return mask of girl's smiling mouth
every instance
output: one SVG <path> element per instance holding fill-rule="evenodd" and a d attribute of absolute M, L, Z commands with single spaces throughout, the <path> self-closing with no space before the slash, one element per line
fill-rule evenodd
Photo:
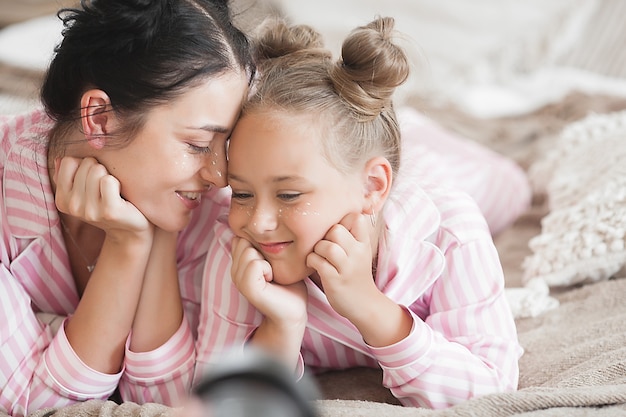
<path fill-rule="evenodd" d="M 277 254 L 283 251 L 286 247 L 292 243 L 293 242 L 269 242 L 267 243 L 258 243 L 259 247 L 260 250 L 266 253 L 271 254 Z"/>

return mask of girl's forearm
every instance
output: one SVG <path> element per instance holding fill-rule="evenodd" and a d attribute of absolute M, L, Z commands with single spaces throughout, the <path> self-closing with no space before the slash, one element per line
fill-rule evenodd
<path fill-rule="evenodd" d="M 285 363 L 289 368 L 295 370 L 298 363 L 303 338 L 306 325 L 306 321 L 298 324 L 290 325 L 284 325 L 281 323 L 276 323 L 270 320 L 266 317 L 257 329 L 249 342 L 250 345 L 267 353 L 274 356 Z"/>
<path fill-rule="evenodd" d="M 378 292 L 377 299 L 365 304 L 364 302 L 363 307 L 359 312 L 358 316 L 348 318 L 357 328 L 361 334 L 365 342 L 372 347 L 381 347 L 393 345 L 407 337 L 410 333 L 413 326 L 413 320 L 409 312 L 383 294 Z"/>

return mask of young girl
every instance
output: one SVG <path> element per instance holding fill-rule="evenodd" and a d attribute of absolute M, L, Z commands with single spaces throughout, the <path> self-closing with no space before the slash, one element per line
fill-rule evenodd
<path fill-rule="evenodd" d="M 228 222 L 218 223 L 208 254 L 203 293 L 203 309 L 197 353 L 196 379 L 227 350 L 247 344 L 272 352 L 300 373 L 304 365 L 316 371 L 354 367 L 381 367 L 384 384 L 404 405 L 443 408 L 481 394 L 517 389 L 519 348 L 513 318 L 505 298 L 503 274 L 487 223 L 475 202 L 466 194 L 426 180 L 419 168 L 419 155 L 408 141 L 400 142 L 400 131 L 391 100 L 393 90 L 408 77 L 408 63 L 403 51 L 392 42 L 393 19 L 383 17 L 353 31 L 343 44 L 341 61 L 335 62 L 322 46 L 317 33 L 305 26 L 274 25 L 260 39 L 260 78 L 230 139 L 228 180 L 233 192 Z"/>
<path fill-rule="evenodd" d="M 218 214 L 229 207 L 217 190 L 226 186 L 226 143 L 246 97 L 254 66 L 247 39 L 231 22 L 227 0 L 85 0 L 76 8 L 61 11 L 65 29 L 42 86 L 43 107 L 0 121 L 0 168 L 2 193 L 0 203 L 0 410 L 17 417 L 45 407 L 57 407 L 90 399 L 106 399 L 117 390 L 121 400 L 175 405 L 186 396 L 192 381 L 200 299 L 200 284 L 207 247 L 205 238 Z"/>

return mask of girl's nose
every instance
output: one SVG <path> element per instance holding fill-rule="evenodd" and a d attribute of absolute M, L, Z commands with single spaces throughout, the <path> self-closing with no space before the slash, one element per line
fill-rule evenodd
<path fill-rule="evenodd" d="M 277 226 L 277 217 L 274 210 L 270 208 L 257 206 L 254 209 L 248 223 L 248 228 L 255 233 L 260 234 L 270 231 L 275 230 Z"/>
<path fill-rule="evenodd" d="M 227 162 L 225 153 L 212 152 L 206 156 L 202 167 L 200 170 L 200 174 L 204 182 L 213 184 L 215 187 L 222 188 L 227 186 Z"/>

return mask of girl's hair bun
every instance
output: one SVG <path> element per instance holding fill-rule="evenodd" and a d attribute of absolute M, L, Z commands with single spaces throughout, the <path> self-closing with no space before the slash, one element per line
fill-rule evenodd
<path fill-rule="evenodd" d="M 357 111 L 367 118 L 377 116 L 385 108 L 391 105 L 391 99 L 396 87 L 405 82 L 409 75 L 409 62 L 402 48 L 393 42 L 394 28 L 394 19 L 390 17 L 380 17 L 370 23 L 353 30 L 343 43 L 341 57 L 331 72 L 331 77 L 336 88 L 342 97 L 353 105 Z"/>
<path fill-rule="evenodd" d="M 270 18 L 263 23 L 260 27 L 256 39 L 258 59 L 261 66 L 264 60 L 270 60 L 277 58 L 284 57 L 291 54 L 301 54 L 309 52 L 320 52 L 320 49 L 324 47 L 322 37 L 318 32 L 308 25 L 289 25 L 284 19 L 278 18 Z M 327 55 L 326 50 L 323 55 Z"/>

